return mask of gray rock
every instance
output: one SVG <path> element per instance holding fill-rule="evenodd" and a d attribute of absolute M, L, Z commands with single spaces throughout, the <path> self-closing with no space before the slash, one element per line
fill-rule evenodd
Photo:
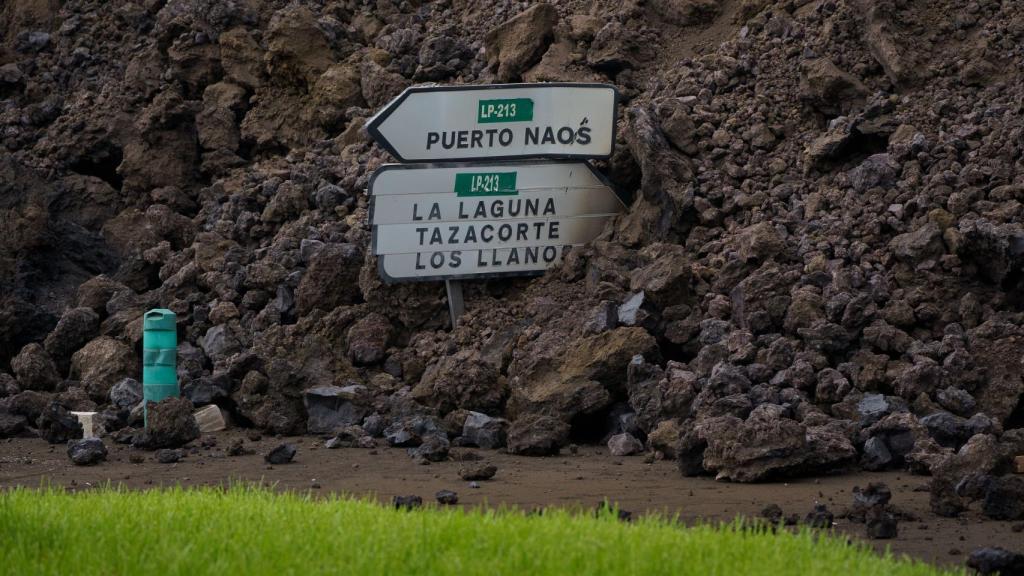
<path fill-rule="evenodd" d="M 644 319 L 644 312 L 642 309 L 644 302 L 644 292 L 642 291 L 632 295 L 622 304 L 618 308 L 617 313 L 618 323 L 627 326 L 635 326 L 641 324 Z"/>
<path fill-rule="evenodd" d="M 307 389 L 304 393 L 303 400 L 308 415 L 307 424 L 307 431 L 311 434 L 333 434 L 344 427 L 362 424 L 363 420 L 370 412 L 371 408 L 363 403 L 367 392 L 365 386 L 356 384 L 343 387 L 328 385 L 318 386 Z"/>
<path fill-rule="evenodd" d="M 444 425 L 433 418 L 425 416 L 412 416 L 393 423 L 384 430 L 384 437 L 391 447 L 415 447 L 422 443 L 425 437 L 432 436 L 445 436 Z"/>
<path fill-rule="evenodd" d="M 622 433 L 612 436 L 608 441 L 607 446 L 612 456 L 620 457 L 637 454 L 643 452 L 644 447 L 642 442 L 641 442 L 629 433 Z"/>
<path fill-rule="evenodd" d="M 981 575 L 987 576 L 997 574 L 1004 576 L 1024 576 L 1024 554 L 1014 552 L 998 547 L 987 547 L 975 551 L 971 553 L 966 563 L 968 567 L 974 569 Z"/>
<path fill-rule="evenodd" d="M 417 447 L 408 449 L 409 456 L 413 458 L 422 458 L 431 462 L 440 462 L 447 459 L 450 447 L 450 444 L 447 438 L 441 435 L 430 435 L 422 439 L 422 441 Z"/>
<path fill-rule="evenodd" d="M 158 462 L 162 464 L 171 464 L 179 462 L 184 456 L 183 450 L 177 449 L 160 449 L 155 452 L 155 457 Z"/>
<path fill-rule="evenodd" d="M 894 184 L 899 175 L 900 166 L 887 154 L 883 153 L 870 156 L 849 172 L 850 183 L 856 191 L 862 193 L 874 187 L 888 188 Z"/>
<path fill-rule="evenodd" d="M 942 232 L 935 223 L 929 222 L 914 231 L 898 235 L 890 242 L 889 246 L 896 258 L 908 264 L 916 264 L 928 259 L 937 257 L 943 253 Z"/>
<path fill-rule="evenodd" d="M 860 424 L 863 428 L 869 426 L 880 420 L 885 416 L 893 411 L 894 407 L 887 397 L 881 394 L 867 394 L 857 403 L 857 411 L 860 416 Z"/>
<path fill-rule="evenodd" d="M 613 329 L 617 326 L 618 320 L 618 308 L 613 301 L 602 301 L 587 313 L 587 317 L 583 325 L 584 332 L 588 334 L 594 334 Z"/>
<path fill-rule="evenodd" d="M 264 456 L 265 461 L 272 465 L 279 465 L 289 463 L 293 460 L 297 452 L 296 447 L 288 443 L 282 443 L 274 448 Z"/>
<path fill-rule="evenodd" d="M 971 394 L 960 388 L 950 386 L 938 392 L 937 399 L 939 404 L 951 412 L 961 416 L 966 416 L 974 411 L 976 406 L 976 401 Z"/>
<path fill-rule="evenodd" d="M 866 441 L 863 448 L 863 456 L 861 462 L 862 466 L 866 469 L 875 471 L 884 469 L 893 462 L 893 457 L 886 444 L 882 438 L 875 436 Z"/>
<path fill-rule="evenodd" d="M 106 459 L 108 452 L 103 442 L 98 438 L 89 438 L 87 439 L 72 440 L 68 442 L 67 454 L 75 465 L 85 466 L 98 464 Z"/>
<path fill-rule="evenodd" d="M 1018 475 L 1006 475 L 992 478 L 985 493 L 982 510 L 985 516 L 997 520 L 1006 520 L 1011 521 L 1024 520 L 1024 476 Z"/>
<path fill-rule="evenodd" d="M 507 431 L 510 424 L 506 419 L 491 417 L 479 412 L 470 411 L 463 425 L 462 435 L 466 442 L 484 449 L 496 449 L 504 447 L 507 441 Z"/>
<path fill-rule="evenodd" d="M 921 424 L 925 426 L 932 437 L 942 446 L 957 448 L 973 435 L 965 419 L 946 412 L 937 412 L 920 419 Z"/>
<path fill-rule="evenodd" d="M 456 492 L 446 489 L 442 489 L 435 494 L 435 497 L 438 503 L 444 505 L 456 505 L 458 502 L 458 496 Z"/>
<path fill-rule="evenodd" d="M 52 444 L 64 443 L 70 440 L 82 438 L 83 430 L 81 423 L 60 403 L 53 401 L 48 404 L 38 418 L 38 426 L 40 437 Z"/>
<path fill-rule="evenodd" d="M 139 404 L 143 399 L 143 392 L 141 383 L 132 378 L 125 378 L 112 386 L 110 392 L 110 400 L 113 405 L 121 409 L 130 410 Z"/>
<path fill-rule="evenodd" d="M 407 496 L 395 496 L 393 499 L 393 506 L 397 509 L 401 509 L 410 510 L 422 507 L 423 502 L 421 496 L 412 495 Z"/>
<path fill-rule="evenodd" d="M 206 355 L 215 362 L 232 354 L 240 349 L 240 344 L 231 331 L 228 325 L 220 324 L 210 328 L 203 337 L 199 344 Z"/>

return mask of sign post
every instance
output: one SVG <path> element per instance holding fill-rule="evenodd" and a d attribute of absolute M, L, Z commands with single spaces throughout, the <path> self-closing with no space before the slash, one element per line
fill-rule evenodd
<path fill-rule="evenodd" d="M 385 283 L 445 280 L 453 328 L 464 310 L 461 280 L 538 274 L 559 263 L 568 249 L 594 240 L 624 207 L 608 181 L 585 160 L 610 158 L 614 148 L 618 94 L 611 84 L 525 84 L 409 87 L 367 122 L 368 133 L 403 164 L 382 165 L 371 177 L 369 188 L 373 245 L 381 278 Z M 539 158 L 561 161 L 526 161 Z"/>
<path fill-rule="evenodd" d="M 446 280 L 446 292 L 449 305 L 451 322 L 453 328 L 457 325 L 459 317 L 464 313 L 465 309 L 464 305 L 461 280 Z"/>

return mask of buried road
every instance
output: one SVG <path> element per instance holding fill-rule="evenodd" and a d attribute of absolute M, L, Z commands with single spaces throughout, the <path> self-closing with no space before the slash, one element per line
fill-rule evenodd
<path fill-rule="evenodd" d="M 382 447 L 372 450 L 356 448 L 327 449 L 314 437 L 284 439 L 298 449 L 292 463 L 269 466 L 262 456 L 281 444 L 283 439 L 267 437 L 254 441 L 235 430 L 204 436 L 204 446 L 186 449 L 183 459 L 173 464 L 160 464 L 154 452 L 142 452 L 107 440 L 108 460 L 94 466 L 74 466 L 67 457 L 65 447 L 34 439 L 0 440 L 0 487 L 54 485 L 85 489 L 109 482 L 140 489 L 181 484 L 186 486 L 219 485 L 235 480 L 264 483 L 285 490 L 372 495 L 389 502 L 394 496 L 419 495 L 428 503 L 440 489 L 456 491 L 460 505 L 516 506 L 527 510 L 545 506 L 594 506 L 605 498 L 634 513 L 663 512 L 679 515 L 685 522 L 729 520 L 737 515 L 756 516 L 767 506 L 775 503 L 786 516 L 797 515 L 802 519 L 820 502 L 835 514 L 835 529 L 858 539 L 866 539 L 866 526 L 843 517 L 852 504 L 854 487 L 882 481 L 889 486 L 899 522 L 898 537 L 888 540 L 868 540 L 874 546 L 944 565 L 962 564 L 972 550 L 990 545 L 1018 550 L 1024 540 L 1020 523 L 986 520 L 974 509 L 957 518 L 942 518 L 930 512 L 926 487 L 930 478 L 899 472 L 849 474 L 764 484 L 740 484 L 681 477 L 672 461 L 645 462 L 642 456 L 612 458 L 603 447 L 581 446 L 576 454 L 539 458 L 512 456 L 499 451 L 454 449 L 454 459 L 470 451 L 484 457 L 482 462 L 447 461 L 421 465 L 411 460 L 404 449 Z M 471 483 L 460 478 L 460 470 L 485 462 L 499 468 L 493 479 Z M 228 457 L 228 448 L 242 440 L 247 453 Z"/>

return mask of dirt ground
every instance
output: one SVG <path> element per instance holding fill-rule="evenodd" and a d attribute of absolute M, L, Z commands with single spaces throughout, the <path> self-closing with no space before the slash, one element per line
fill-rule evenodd
<path fill-rule="evenodd" d="M 836 514 L 836 528 L 854 538 L 864 538 L 864 526 L 838 517 L 851 504 L 853 486 L 882 481 L 893 491 L 892 503 L 914 520 L 901 520 L 897 539 L 869 542 L 881 551 L 888 545 L 894 552 L 945 565 L 962 563 L 970 551 L 985 546 L 1020 547 L 1024 534 L 1014 531 L 1014 523 L 987 520 L 972 511 L 956 519 L 937 517 L 928 508 L 927 478 L 896 472 L 851 474 L 768 484 L 739 484 L 719 482 L 709 478 L 683 478 L 670 461 L 645 462 L 642 456 L 611 458 L 603 447 L 580 447 L 578 453 L 546 458 L 518 457 L 495 451 L 453 449 L 453 454 L 472 450 L 500 468 L 496 476 L 474 488 L 459 478 L 458 470 L 466 463 L 454 461 L 424 465 L 415 464 L 402 449 L 324 449 L 315 437 L 244 440 L 254 454 L 230 457 L 224 453 L 231 440 L 242 435 L 231 431 L 215 434 L 216 446 L 192 448 L 180 463 L 159 464 L 150 452 L 138 452 L 145 458 L 139 464 L 129 461 L 130 447 L 107 442 L 110 453 L 107 462 L 93 467 L 76 467 L 69 462 L 63 446 L 52 446 L 39 439 L 10 439 L 0 442 L 0 488 L 54 484 L 83 490 L 108 482 L 139 489 L 177 485 L 219 485 L 232 480 L 263 482 L 279 489 L 371 495 L 388 502 L 393 496 L 417 494 L 429 503 L 438 489 L 456 490 L 462 505 L 511 505 L 527 509 L 545 506 L 593 506 L 606 498 L 635 513 L 658 512 L 677 514 L 686 522 L 730 519 L 738 515 L 756 516 L 767 504 L 777 503 L 787 515 L 797 513 L 802 518 L 819 501 Z M 261 455 L 285 440 L 299 448 L 292 464 L 267 466 Z"/>

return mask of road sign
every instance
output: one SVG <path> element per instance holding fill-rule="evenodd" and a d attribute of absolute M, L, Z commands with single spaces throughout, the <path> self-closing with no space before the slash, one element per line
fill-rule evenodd
<path fill-rule="evenodd" d="M 611 156 L 615 138 L 618 93 L 613 85 L 576 83 L 549 83 L 544 84 L 470 85 L 408 88 L 367 122 L 367 130 L 376 141 L 402 162 L 501 160 L 526 158 L 605 159 Z"/>
<path fill-rule="evenodd" d="M 607 181 L 586 162 L 520 162 L 516 163 L 416 165 L 387 164 L 376 171 L 369 182 L 371 224 L 373 228 L 373 249 L 378 258 L 380 275 L 385 282 L 473 278 L 539 273 L 560 262 L 567 248 L 586 243 L 598 237 L 607 222 L 625 207 Z"/>

